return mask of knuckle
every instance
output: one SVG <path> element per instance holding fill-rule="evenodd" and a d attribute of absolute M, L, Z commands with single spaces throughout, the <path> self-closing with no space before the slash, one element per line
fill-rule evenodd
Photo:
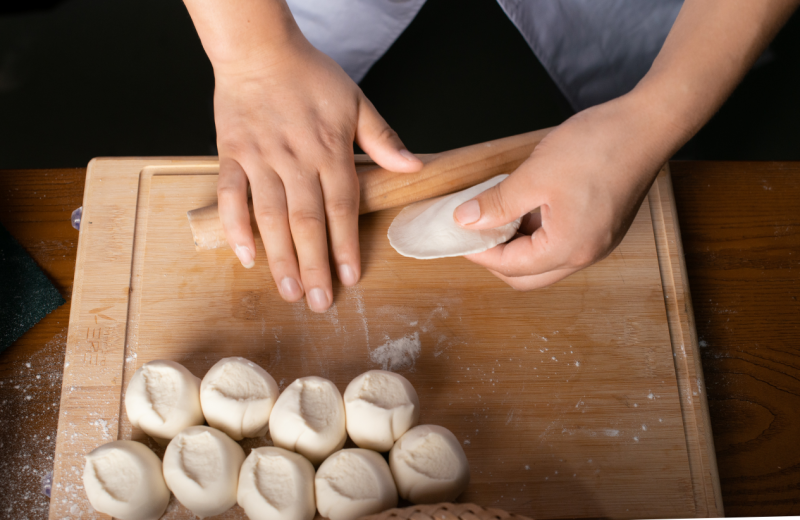
<path fill-rule="evenodd" d="M 217 145 L 218 151 L 220 156 L 231 157 L 237 157 L 241 147 L 238 140 L 233 138 L 229 135 L 222 136 L 220 135 L 217 139 Z"/>
<path fill-rule="evenodd" d="M 301 278 L 304 286 L 309 287 L 319 286 L 330 287 L 331 281 L 331 275 L 329 266 L 326 258 L 325 263 L 311 259 L 301 259 L 300 266 Z"/>
<path fill-rule="evenodd" d="M 482 211 L 489 210 L 494 214 L 501 217 L 505 216 L 505 205 L 503 191 L 497 186 L 481 194 L 483 195 L 481 202 Z"/>
<path fill-rule="evenodd" d="M 242 179 L 238 176 L 232 175 L 220 175 L 217 187 L 217 195 L 221 203 L 242 193 L 242 191 L 246 189 L 246 186 Z"/>
<path fill-rule="evenodd" d="M 245 155 L 249 152 L 251 147 L 247 144 L 247 140 L 238 135 L 229 133 L 223 137 L 219 137 L 217 141 L 217 146 L 220 156 L 236 159 Z"/>
<path fill-rule="evenodd" d="M 272 254 L 268 254 L 268 261 L 271 272 L 277 275 L 281 273 L 291 273 L 297 271 L 296 262 L 293 256 L 290 256 L 284 252 L 272 252 Z"/>
<path fill-rule="evenodd" d="M 260 226 L 264 226 L 268 229 L 272 229 L 286 221 L 286 213 L 277 208 L 271 207 L 266 208 L 259 208 L 254 211 L 256 219 Z"/>
<path fill-rule="evenodd" d="M 304 278 L 319 280 L 324 279 L 330 275 L 329 267 L 327 263 L 318 263 L 312 260 L 307 259 L 301 267 L 301 270 Z"/>
<path fill-rule="evenodd" d="M 299 229 L 306 229 L 324 227 L 325 225 L 325 218 L 321 213 L 311 210 L 297 210 L 292 212 L 289 219 L 293 226 L 295 226 Z"/>
<path fill-rule="evenodd" d="M 277 143 L 275 147 L 277 152 L 284 158 L 284 161 L 296 162 L 298 160 L 299 156 L 297 147 L 292 144 L 289 140 L 282 140 L 281 142 Z"/>
<path fill-rule="evenodd" d="M 390 141 L 399 140 L 399 137 L 396 131 L 388 125 L 384 125 L 379 131 L 377 135 L 378 139 L 385 141 Z"/>
<path fill-rule="evenodd" d="M 346 198 L 344 199 L 337 199 L 326 203 L 326 214 L 329 220 L 346 218 L 355 216 L 358 212 L 358 199 Z"/>
<path fill-rule="evenodd" d="M 324 149 L 329 153 L 331 153 L 341 148 L 345 141 L 344 132 L 339 127 L 324 125 L 317 129 L 317 139 Z"/>
<path fill-rule="evenodd" d="M 582 268 L 591 265 L 603 257 L 608 248 L 608 245 L 605 240 L 594 240 L 585 243 L 574 251 L 573 252 L 570 258 L 571 267 Z"/>

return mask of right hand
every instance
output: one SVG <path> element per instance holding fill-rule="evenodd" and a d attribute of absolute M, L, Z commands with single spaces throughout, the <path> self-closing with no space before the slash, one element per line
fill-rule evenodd
<path fill-rule="evenodd" d="M 397 172 L 415 172 L 422 168 L 422 162 L 409 152 L 360 89 L 334 61 L 300 37 L 298 41 L 285 45 L 278 53 L 244 66 L 215 68 L 216 85 L 214 103 L 220 166 L 218 193 L 220 216 L 229 244 L 245 267 L 254 266 L 256 249 L 247 206 L 247 186 L 251 186 L 255 216 L 266 251 L 271 273 L 282 298 L 293 303 L 306 295 L 309 307 L 316 312 L 326 312 L 333 300 L 327 233 L 330 234 L 331 259 L 344 286 L 356 285 L 361 274 L 358 228 L 359 186 L 355 170 L 352 143 L 356 142 L 380 167 Z"/>

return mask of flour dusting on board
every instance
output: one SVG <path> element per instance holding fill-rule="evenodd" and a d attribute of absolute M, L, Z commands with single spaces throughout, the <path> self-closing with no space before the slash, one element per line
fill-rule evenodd
<path fill-rule="evenodd" d="M 360 315 L 364 331 L 367 346 L 369 347 L 369 325 L 365 310 L 363 295 L 363 289 L 359 286 L 356 286 L 347 288 L 347 293 L 349 297 L 355 300 L 356 308 L 356 312 Z"/>
<path fill-rule="evenodd" d="M 390 339 L 383 345 L 370 352 L 370 360 L 374 363 L 381 365 L 382 369 L 392 371 L 406 369 L 412 369 L 421 351 L 421 344 L 418 331 L 412 334 L 395 340 Z"/>
<path fill-rule="evenodd" d="M 4 479 L 0 496 L 0 519 L 47 518 L 50 503 L 47 496 L 40 492 L 39 482 L 52 473 L 56 439 L 56 423 L 46 419 L 58 415 L 64 368 L 64 353 L 69 329 L 65 325 L 47 342 L 31 354 L 19 370 L 7 370 L 0 378 L 0 386 L 8 396 L 17 401 L 32 404 L 14 407 L 4 401 L 0 402 L 0 408 L 8 417 L 13 413 L 13 420 L 4 420 L 0 428 L 3 432 L 2 446 L 5 451 L 0 461 L 0 472 L 4 475 L 15 475 L 20 478 Z"/>

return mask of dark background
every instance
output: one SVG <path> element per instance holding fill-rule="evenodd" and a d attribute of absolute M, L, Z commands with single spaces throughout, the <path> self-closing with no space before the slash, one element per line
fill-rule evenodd
<path fill-rule="evenodd" d="M 94 156 L 210 155 L 216 153 L 212 105 L 213 73 L 181 0 L 49 0 L 0 3 L 0 169 L 85 166 Z M 413 23 L 363 80 L 361 87 L 413 152 L 434 152 L 558 124 L 573 113 L 525 42 L 494 0 L 461 0 L 456 8 L 447 0 L 428 0 Z M 680 151 L 677 158 L 727 160 L 800 160 L 800 15 L 796 14 L 714 119 Z"/>

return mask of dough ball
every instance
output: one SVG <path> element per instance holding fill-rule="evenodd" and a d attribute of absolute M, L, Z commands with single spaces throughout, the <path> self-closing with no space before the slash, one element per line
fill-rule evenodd
<path fill-rule="evenodd" d="M 321 377 L 312 376 L 297 379 L 285 389 L 276 402 L 269 419 L 269 429 L 275 446 L 298 452 L 307 458 L 315 465 L 319 464 L 335 451 L 341 449 L 346 440 L 345 413 L 342 397 L 336 386 L 330 381 Z"/>
<path fill-rule="evenodd" d="M 372 370 L 358 376 L 350 383 L 344 393 L 347 432 L 358 447 L 382 452 L 389 451 L 397 439 L 418 422 L 420 405 L 416 391 L 406 378 L 396 373 L 380 370 Z"/>
<path fill-rule="evenodd" d="M 453 501 L 466 489 L 470 479 L 469 466 L 465 453 L 455 436 L 444 427 L 432 425 L 420 425 L 408 431 L 399 439 L 390 452 L 389 462 L 400 496 L 416 504 L 447 502 Z"/>
<path fill-rule="evenodd" d="M 462 228 L 453 218 L 454 211 L 458 206 L 499 183 L 509 175 L 499 175 L 489 180 L 460 192 L 412 204 L 403 209 L 393 221 L 388 231 L 388 238 L 393 248 L 403 256 L 420 259 L 430 259 L 459 256 L 483 252 L 512 238 L 521 225 L 521 218 L 497 228 L 486 230 L 471 230 Z"/>
<path fill-rule="evenodd" d="M 159 440 L 169 440 L 187 427 L 204 423 L 199 394 L 200 380 L 184 367 L 176 362 L 163 360 L 155 360 L 145 364 L 135 372 L 128 386 L 125 398 L 126 413 L 133 426 L 141 428 L 145 433 Z"/>
<path fill-rule="evenodd" d="M 222 431 L 235 440 L 240 440 L 246 437 L 259 437 L 267 433 L 270 413 L 279 393 L 279 389 L 273 377 L 262 368 L 249 360 L 239 357 L 231 357 L 222 359 L 212 367 L 203 379 L 200 388 L 200 399 L 203 413 L 209 425 Z"/>
<path fill-rule="evenodd" d="M 148 448 L 139 442 L 122 440 L 108 443 L 94 450 L 86 456 L 83 478 L 84 487 L 92 507 L 99 512 L 124 520 L 156 520 L 164 513 L 169 501 L 170 494 L 162 475 L 162 461 Z"/>
<path fill-rule="evenodd" d="M 315 480 L 317 508 L 322 516 L 334 520 L 353 520 L 362 516 L 378 513 L 396 506 L 398 501 L 397 489 L 388 465 L 382 456 L 374 451 L 356 448 L 341 450 L 329 457 L 318 469 Z"/>
<path fill-rule="evenodd" d="M 226 511 L 236 503 L 239 472 L 245 457 L 243 449 L 234 441 L 218 430 L 205 426 L 193 426 L 184 430 L 174 437 L 167 447 L 164 457 L 163 472 L 166 483 L 179 502 L 200 518 L 221 514 Z"/>
<path fill-rule="evenodd" d="M 281 448 L 271 447 L 260 447 L 252 450 L 242 466 L 239 476 L 237 500 L 250 520 L 313 520 L 316 512 L 314 488 L 315 473 L 312 464 L 301 455 Z"/>

